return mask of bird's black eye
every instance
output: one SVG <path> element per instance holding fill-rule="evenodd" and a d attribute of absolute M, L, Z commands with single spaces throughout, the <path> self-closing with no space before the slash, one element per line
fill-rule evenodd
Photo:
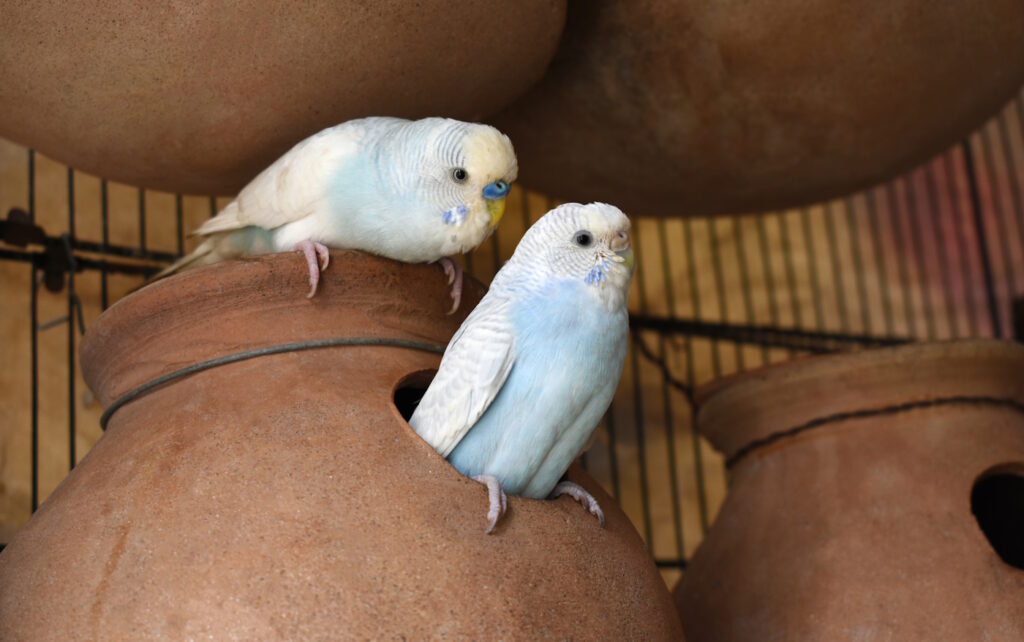
<path fill-rule="evenodd" d="M 579 231 L 574 234 L 573 240 L 578 246 L 583 247 L 588 247 L 592 244 L 593 238 L 591 234 L 587 231 Z"/>
<path fill-rule="evenodd" d="M 452 172 L 452 176 L 454 180 L 461 183 L 468 179 L 468 175 L 467 171 L 463 168 L 455 168 Z"/>

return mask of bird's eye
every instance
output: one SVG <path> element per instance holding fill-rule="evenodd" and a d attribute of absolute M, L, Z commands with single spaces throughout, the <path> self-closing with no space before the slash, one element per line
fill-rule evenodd
<path fill-rule="evenodd" d="M 468 179 L 468 175 L 467 171 L 463 168 L 455 168 L 452 172 L 453 179 L 457 182 L 464 182 Z"/>
<path fill-rule="evenodd" d="M 575 233 L 573 240 L 578 246 L 583 247 L 588 247 L 592 244 L 593 238 L 589 232 L 585 231 L 579 231 Z"/>

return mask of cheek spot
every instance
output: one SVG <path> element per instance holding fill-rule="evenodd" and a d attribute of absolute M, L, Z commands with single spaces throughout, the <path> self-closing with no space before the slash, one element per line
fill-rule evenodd
<path fill-rule="evenodd" d="M 451 225 L 460 226 L 465 220 L 470 210 L 468 206 L 464 204 L 461 204 L 447 210 L 442 214 L 442 221 L 447 224 Z"/>

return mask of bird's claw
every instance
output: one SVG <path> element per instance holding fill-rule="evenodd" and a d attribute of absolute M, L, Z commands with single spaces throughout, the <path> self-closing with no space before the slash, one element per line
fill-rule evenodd
<path fill-rule="evenodd" d="M 319 281 L 319 274 L 324 271 L 328 267 L 330 259 L 329 250 L 326 246 L 318 242 L 305 240 L 295 245 L 294 249 L 302 252 L 306 260 L 309 273 L 310 292 L 307 294 L 307 298 L 312 298 L 316 293 Z"/>
<path fill-rule="evenodd" d="M 562 495 L 568 495 L 584 506 L 592 514 L 599 520 L 601 527 L 605 527 L 605 518 L 599 504 L 595 498 L 579 484 L 566 480 L 557 484 L 550 495 L 548 499 L 554 499 Z"/>
<path fill-rule="evenodd" d="M 459 264 L 449 257 L 442 257 L 439 261 L 448 279 L 448 283 L 451 287 L 451 297 L 453 301 L 453 305 L 447 314 L 451 316 L 460 306 L 463 281 L 463 272 Z"/>
<path fill-rule="evenodd" d="M 507 506 L 507 497 L 504 491 L 503 491 L 497 478 L 491 475 L 478 475 L 471 478 L 476 481 L 485 485 L 488 491 L 489 505 L 488 515 L 489 525 L 484 534 L 491 534 L 502 515 L 506 512 Z"/>

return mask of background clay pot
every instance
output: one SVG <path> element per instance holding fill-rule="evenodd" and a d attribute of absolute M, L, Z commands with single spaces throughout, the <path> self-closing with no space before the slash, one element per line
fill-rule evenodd
<path fill-rule="evenodd" d="M 607 200 L 634 214 L 673 216 L 772 209 L 836 196 L 890 177 L 959 140 L 1011 97 L 1024 81 L 1024 12 L 1020 0 L 959 0 L 937 3 L 926 0 L 880 0 L 852 3 L 841 0 L 733 0 L 722 2 L 646 0 L 635 2 L 571 2 L 562 43 L 543 81 L 494 121 L 515 141 L 522 184 L 566 200 Z"/>
<path fill-rule="evenodd" d="M 191 193 L 232 194 L 294 143 L 323 128 L 356 117 L 375 115 L 418 117 L 441 115 L 477 121 L 506 106 L 541 77 L 554 52 L 564 24 L 565 0 L 528 0 L 512 3 L 490 0 L 462 2 L 381 0 L 377 2 L 243 3 L 203 0 L 155 6 L 117 1 L 79 3 L 4 3 L 0 59 L 0 135 L 89 173 L 146 187 Z"/>
<path fill-rule="evenodd" d="M 114 414 L 103 437 L 0 555 L 0 639 L 304 639 L 563 638 L 575 635 L 605 639 L 675 639 L 682 635 L 670 595 L 628 519 L 589 477 L 577 471 L 572 476 L 601 498 L 609 521 L 605 530 L 574 501 L 510 500 L 510 509 L 493 536 L 485 536 L 487 498 L 484 487 L 463 477 L 412 432 L 392 403 L 393 390 L 411 373 L 438 367 L 439 355 L 398 347 L 331 347 L 259 357 L 194 374 L 129 402 Z M 252 348 L 328 337 L 385 337 L 445 344 L 462 319 L 445 316 L 448 289 L 438 266 L 407 265 L 354 253 L 336 253 L 314 299 L 306 300 L 305 270 L 300 255 L 290 253 L 225 264 L 163 280 L 118 302 L 93 325 L 81 348 L 86 378 L 105 406 L 134 387 L 187 365 Z M 469 284 L 459 317 L 472 309 L 483 288 Z"/>
<path fill-rule="evenodd" d="M 728 458 L 734 458 L 730 491 L 714 525 L 700 545 L 675 593 L 688 640 L 1024 640 L 1024 572 L 1005 563 L 989 544 L 972 512 L 972 491 L 978 478 L 999 469 L 1024 475 L 1024 346 L 990 340 L 926 344 L 808 359 L 741 375 L 713 386 L 698 415 L 699 430 Z M 1007 510 L 1020 510 L 1020 494 L 1001 497 Z M 769 436 L 800 425 L 810 428 L 769 442 Z"/>

